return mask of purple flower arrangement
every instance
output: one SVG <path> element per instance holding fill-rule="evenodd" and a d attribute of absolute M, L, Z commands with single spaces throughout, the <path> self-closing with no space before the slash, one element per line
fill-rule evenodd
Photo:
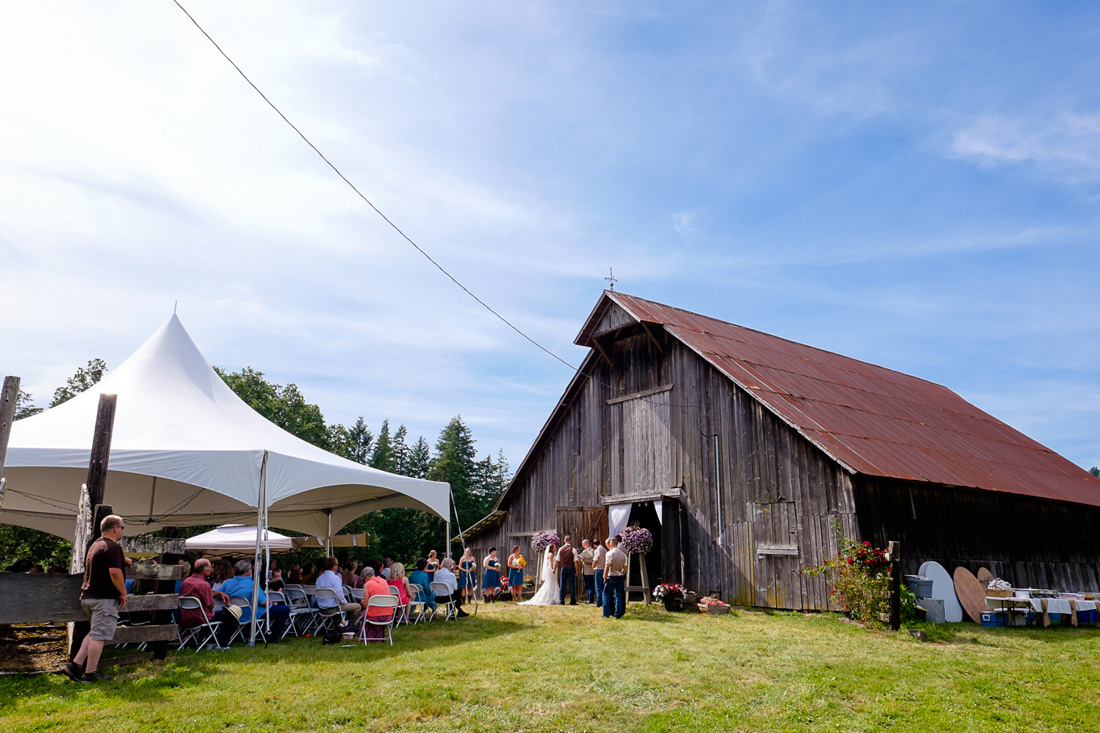
<path fill-rule="evenodd" d="M 624 529 L 621 533 L 622 541 L 619 548 L 628 554 L 644 554 L 649 552 L 653 547 L 653 537 L 649 530 L 635 526 L 631 526 Z"/>
<path fill-rule="evenodd" d="M 536 552 L 542 552 L 552 545 L 561 547 L 561 540 L 557 534 L 551 531 L 541 531 L 534 534 L 532 541 L 532 546 Z"/>

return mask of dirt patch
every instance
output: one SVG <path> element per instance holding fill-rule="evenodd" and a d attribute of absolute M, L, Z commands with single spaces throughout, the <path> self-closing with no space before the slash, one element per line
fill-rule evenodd
<path fill-rule="evenodd" d="M 20 624 L 18 625 L 0 625 L 0 673 L 29 673 L 58 671 L 67 661 L 67 639 L 66 626 L 62 624 Z"/>

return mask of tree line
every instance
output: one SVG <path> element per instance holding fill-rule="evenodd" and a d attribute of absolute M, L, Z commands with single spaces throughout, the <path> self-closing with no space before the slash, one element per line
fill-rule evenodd
<path fill-rule="evenodd" d="M 339 423 L 327 423 L 319 406 L 308 401 L 294 383 L 280 385 L 267 380 L 262 372 L 248 366 L 235 373 L 214 367 L 227 385 L 248 405 L 277 426 L 314 445 L 355 462 L 395 474 L 449 483 L 453 497 L 451 508 L 452 533 L 457 543 L 458 527 L 467 528 L 490 511 L 511 478 L 510 469 L 502 451 L 479 459 L 473 434 L 460 415 L 449 420 L 432 447 L 422 435 L 412 442 L 403 423 L 392 429 L 389 419 L 383 420 L 376 434 L 360 416 L 350 428 Z M 432 548 L 444 553 L 446 525 L 442 519 L 422 511 L 398 508 L 381 510 L 359 517 L 340 531 L 347 533 L 368 533 L 371 556 L 410 560 L 424 555 Z M 0 568 L 20 558 L 31 557 L 41 564 L 67 565 L 71 546 L 68 542 L 34 530 L 0 524 Z M 57 406 L 97 383 L 108 370 L 102 359 L 92 359 L 55 391 L 49 407 Z M 20 392 L 15 419 L 20 419 L 42 412 L 29 393 Z"/>

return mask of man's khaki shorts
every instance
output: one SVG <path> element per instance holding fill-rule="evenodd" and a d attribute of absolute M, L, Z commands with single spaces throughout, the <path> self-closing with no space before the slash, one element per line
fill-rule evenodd
<path fill-rule="evenodd" d="M 82 599 L 81 604 L 84 611 L 89 618 L 91 627 L 88 636 L 93 640 L 110 641 L 114 637 L 119 615 L 118 611 L 119 603 L 116 599 Z"/>

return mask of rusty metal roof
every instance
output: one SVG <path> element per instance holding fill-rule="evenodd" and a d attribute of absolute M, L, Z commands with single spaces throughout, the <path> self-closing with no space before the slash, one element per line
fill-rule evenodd
<path fill-rule="evenodd" d="M 639 322 L 659 326 L 700 355 L 818 447 L 856 473 L 1004 492 L 1100 506 L 1100 481 L 1065 458 L 967 402 L 946 387 L 896 371 L 694 313 L 614 291 L 606 291 L 576 341 L 589 346 L 599 322 L 613 302 Z"/>

